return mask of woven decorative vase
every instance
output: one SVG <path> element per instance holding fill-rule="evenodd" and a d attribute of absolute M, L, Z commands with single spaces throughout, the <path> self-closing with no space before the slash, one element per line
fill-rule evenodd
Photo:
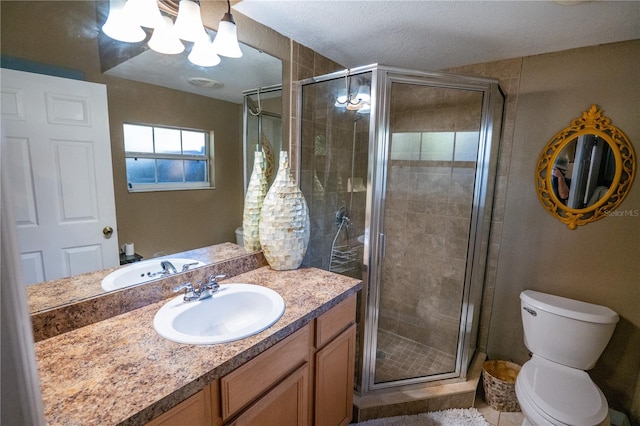
<path fill-rule="evenodd" d="M 259 251 L 261 247 L 259 232 L 259 225 L 261 216 L 261 212 L 268 185 L 266 176 L 263 169 L 263 155 L 262 151 L 255 151 L 254 165 L 247 189 L 244 203 L 243 220 L 243 236 L 245 249 L 249 252 Z"/>
<path fill-rule="evenodd" d="M 309 212 L 304 196 L 291 175 L 287 152 L 281 151 L 279 169 L 275 179 L 264 200 L 259 228 L 260 232 L 260 241 L 265 258 L 271 267 L 276 270 L 284 270 L 297 269 L 301 264 L 306 252 L 310 235 L 310 225 Z"/>

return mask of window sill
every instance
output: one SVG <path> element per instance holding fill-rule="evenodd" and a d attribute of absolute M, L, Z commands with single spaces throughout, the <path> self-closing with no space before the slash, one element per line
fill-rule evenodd
<path fill-rule="evenodd" d="M 128 188 L 128 192 L 131 193 L 154 192 L 179 191 L 204 190 L 214 190 L 217 188 L 214 186 L 177 186 L 175 187 L 138 187 Z"/>

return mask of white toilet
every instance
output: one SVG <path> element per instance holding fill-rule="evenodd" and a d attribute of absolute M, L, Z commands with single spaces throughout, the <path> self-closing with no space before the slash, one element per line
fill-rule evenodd
<path fill-rule="evenodd" d="M 609 425 L 608 404 L 603 394 L 585 371 L 592 368 L 605 348 L 619 319 L 617 313 L 606 307 L 534 291 L 526 290 L 520 296 L 525 345 L 532 354 L 532 358 L 523 365 L 517 377 L 515 388 L 517 398 L 525 418 L 522 425 L 586 426 Z"/>

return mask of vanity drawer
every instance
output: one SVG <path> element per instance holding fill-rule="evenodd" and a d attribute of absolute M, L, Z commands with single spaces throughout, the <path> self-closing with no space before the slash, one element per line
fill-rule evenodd
<path fill-rule="evenodd" d="M 233 416 L 300 366 L 309 360 L 311 341 L 311 326 L 307 325 L 287 338 L 221 379 L 222 415 L 224 422 Z"/>
<path fill-rule="evenodd" d="M 347 299 L 341 302 L 336 306 L 316 319 L 316 329 L 315 344 L 316 348 L 320 348 L 330 341 L 355 322 L 356 306 L 356 296 L 352 295 Z"/>

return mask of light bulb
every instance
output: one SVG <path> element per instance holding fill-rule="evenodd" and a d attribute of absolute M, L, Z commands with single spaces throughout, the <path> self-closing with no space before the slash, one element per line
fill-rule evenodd
<path fill-rule="evenodd" d="M 213 46 L 217 53 L 222 56 L 234 58 L 238 58 L 242 56 L 242 52 L 237 39 L 237 28 L 233 19 L 233 16 L 229 13 L 225 13 L 219 24 L 217 34 L 213 42 Z"/>
<path fill-rule="evenodd" d="M 221 61 L 214 48 L 208 35 L 206 35 L 194 43 L 191 52 L 188 57 L 189 61 L 196 65 L 204 67 L 211 67 L 217 65 Z"/>
<path fill-rule="evenodd" d="M 125 8 L 126 2 L 122 0 L 110 0 L 110 9 L 108 17 L 102 29 L 105 34 L 113 39 L 120 41 L 133 43 L 143 41 L 147 34 L 142 29 L 127 12 Z"/>
<path fill-rule="evenodd" d="M 125 7 L 126 12 L 130 17 L 136 21 L 138 25 L 148 28 L 156 28 L 164 24 L 162 21 L 163 16 L 161 14 L 156 0 L 128 0 Z"/>
<path fill-rule="evenodd" d="M 149 47 L 154 51 L 165 54 L 178 54 L 184 51 L 185 47 L 183 43 L 176 37 L 172 30 L 173 28 L 173 22 L 169 17 L 163 16 L 162 19 L 162 24 L 158 25 L 154 31 L 151 38 L 148 43 Z"/>
<path fill-rule="evenodd" d="M 200 39 L 206 32 L 203 26 L 200 11 L 200 6 L 196 3 L 190 0 L 180 0 L 179 7 L 179 11 L 174 26 L 174 33 L 181 39 L 187 41 L 194 42 Z"/>

